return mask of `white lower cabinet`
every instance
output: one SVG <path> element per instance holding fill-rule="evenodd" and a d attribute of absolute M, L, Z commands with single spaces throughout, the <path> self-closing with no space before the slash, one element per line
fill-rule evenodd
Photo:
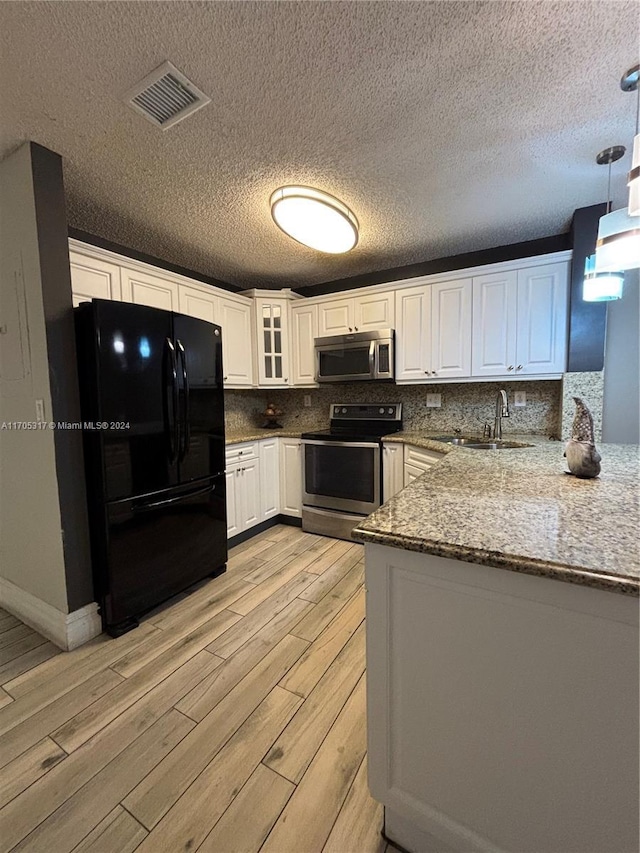
<path fill-rule="evenodd" d="M 228 448 L 227 457 L 226 483 L 227 491 L 226 495 L 227 507 L 227 537 L 229 538 L 250 528 L 261 521 L 260 474 L 260 461 L 257 443 L 243 445 L 234 445 Z"/>
<path fill-rule="evenodd" d="M 280 503 L 279 438 L 260 441 L 260 498 L 261 520 L 265 520 L 280 514 Z"/>
<path fill-rule="evenodd" d="M 382 451 L 382 460 L 383 486 L 382 503 L 386 502 L 404 488 L 403 460 L 403 445 L 399 443 L 387 442 L 383 442 Z"/>
<path fill-rule="evenodd" d="M 410 445 L 404 445 L 404 486 L 408 485 L 440 461 L 441 461 L 445 454 Z"/>
<path fill-rule="evenodd" d="M 301 518 L 302 500 L 302 445 L 300 439 L 275 437 L 252 442 L 229 445 L 226 452 L 227 539 L 233 537 L 264 521 L 282 514 Z"/>
<path fill-rule="evenodd" d="M 295 517 L 301 517 L 302 513 L 302 441 L 297 438 L 280 438 L 280 510 L 282 514 Z"/>

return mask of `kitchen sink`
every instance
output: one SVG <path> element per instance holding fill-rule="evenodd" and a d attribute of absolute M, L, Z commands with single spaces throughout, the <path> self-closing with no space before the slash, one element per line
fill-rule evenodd
<path fill-rule="evenodd" d="M 433 440 L 465 447 L 476 450 L 492 450 L 513 449 L 531 447 L 532 445 L 523 443 L 504 440 L 485 441 L 478 437 L 450 436 L 437 436 Z"/>
<path fill-rule="evenodd" d="M 433 438 L 433 440 L 455 445 L 460 446 L 467 446 L 473 444 L 477 444 L 483 440 L 478 437 L 471 437 L 459 436 L 445 435 Z"/>

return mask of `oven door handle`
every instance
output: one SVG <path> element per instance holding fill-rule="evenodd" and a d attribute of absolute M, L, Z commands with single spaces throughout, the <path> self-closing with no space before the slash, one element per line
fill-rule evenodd
<path fill-rule="evenodd" d="M 337 441 L 327 441 L 306 439 L 302 439 L 302 444 L 307 445 L 311 445 L 331 447 L 337 447 L 366 448 L 379 448 L 380 444 L 377 442 L 357 442 L 347 441 L 343 442 Z"/>

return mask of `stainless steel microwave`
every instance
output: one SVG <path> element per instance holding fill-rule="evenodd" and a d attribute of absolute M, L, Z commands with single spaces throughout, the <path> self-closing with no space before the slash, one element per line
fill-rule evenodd
<path fill-rule="evenodd" d="M 315 339 L 316 368 L 316 378 L 318 382 L 336 382 L 370 380 L 392 380 L 394 376 L 394 331 L 390 329 L 318 338 Z"/>

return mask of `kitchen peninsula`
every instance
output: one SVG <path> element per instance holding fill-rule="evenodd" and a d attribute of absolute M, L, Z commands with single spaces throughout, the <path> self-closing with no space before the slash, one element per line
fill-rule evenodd
<path fill-rule="evenodd" d="M 563 444 L 536 438 L 528 448 L 488 452 L 457 448 L 362 523 L 353 536 L 366 544 L 369 783 L 374 797 L 385 804 L 387 837 L 413 853 L 453 851 L 508 851 L 522 853 L 626 853 L 638 847 L 638 596 L 640 585 L 638 550 L 638 447 L 602 445 L 602 476 L 582 481 L 564 473 Z M 425 436 L 423 445 L 435 449 L 438 445 Z"/>

